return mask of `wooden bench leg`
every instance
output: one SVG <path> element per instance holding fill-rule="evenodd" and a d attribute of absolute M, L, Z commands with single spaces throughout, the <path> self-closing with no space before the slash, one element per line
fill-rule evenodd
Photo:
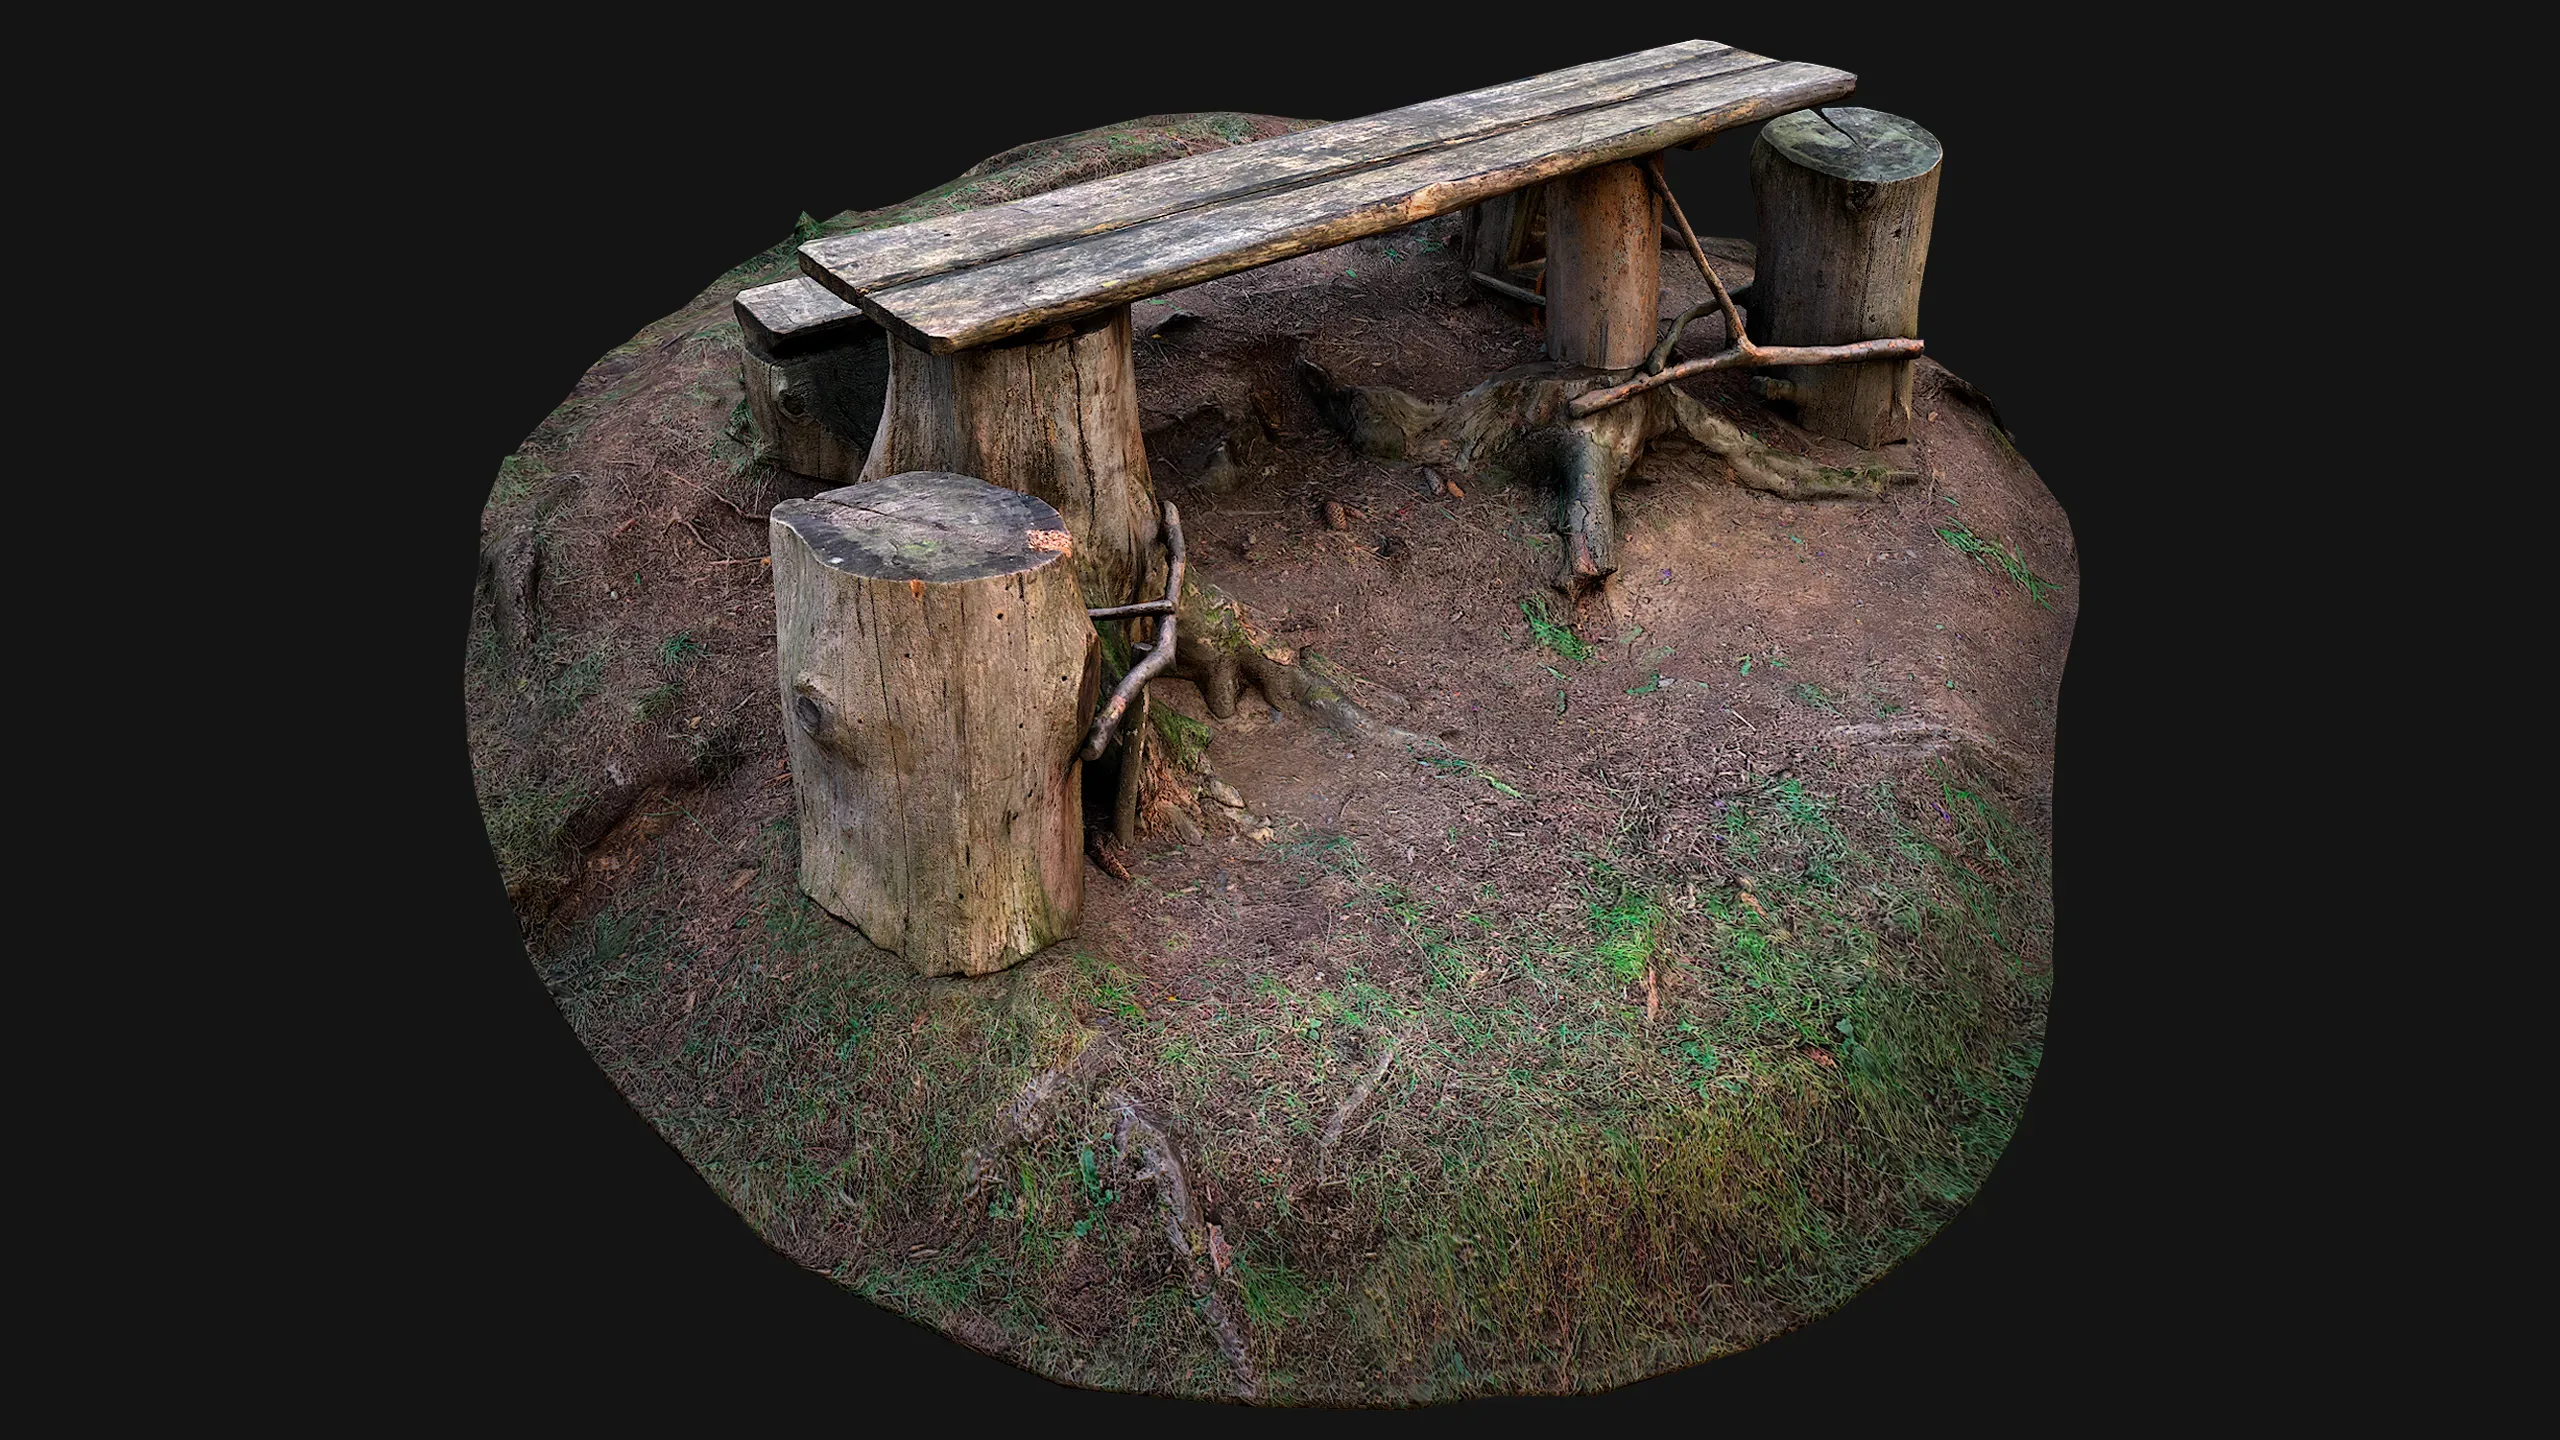
<path fill-rule="evenodd" d="M 1134 379 L 1130 313 L 1120 305 L 1078 323 L 1068 332 L 938 356 L 890 337 L 887 399 L 861 478 L 933 469 L 967 475 L 1038 497 L 1059 511 L 1076 543 L 1072 558 L 1087 605 L 1099 608 L 1160 597 L 1164 581 L 1157 536 L 1161 523 L 1145 453 Z"/>
<path fill-rule="evenodd" d="M 1548 355 L 1555 360 L 1604 369 L 1625 369 L 1644 361 L 1655 342 L 1659 329 L 1661 207 L 1638 160 L 1602 164 L 1547 183 L 1544 198 L 1547 225 L 1546 316 Z"/>

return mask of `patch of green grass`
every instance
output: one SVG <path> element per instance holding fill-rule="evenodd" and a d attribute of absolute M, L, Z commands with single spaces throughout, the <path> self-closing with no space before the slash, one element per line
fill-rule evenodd
<path fill-rule="evenodd" d="M 1430 765 L 1441 774 L 1481 778 L 1495 791 L 1508 797 L 1519 798 L 1523 792 L 1504 781 L 1478 761 L 1457 754 L 1442 746 L 1433 751 L 1413 750 L 1413 754 L 1419 762 Z"/>
<path fill-rule="evenodd" d="M 1579 662 L 1588 658 L 1591 652 L 1589 646 L 1573 633 L 1571 629 L 1555 620 L 1543 595 L 1538 595 L 1531 601 L 1523 601 L 1520 607 L 1534 642 L 1570 661 Z"/>
<path fill-rule="evenodd" d="M 529 496 L 541 482 L 550 478 L 553 472 L 550 466 L 538 458 L 518 452 L 505 457 L 500 463 L 489 497 L 489 504 L 494 507 L 508 506 Z"/>
<path fill-rule="evenodd" d="M 584 798 L 583 789 L 565 780 L 549 786 L 530 786 L 511 792 L 492 805 L 484 804 L 484 819 L 498 863 L 511 891 L 551 858 L 558 846 L 561 826 Z"/>
<path fill-rule="evenodd" d="M 1641 978 L 1654 956 L 1668 912 L 1655 896 L 1634 886 L 1605 860 L 1592 861 L 1585 903 L 1595 937 L 1595 956 L 1621 981 L 1632 982 Z"/>
<path fill-rule="evenodd" d="M 672 713 L 683 693 L 682 682 L 670 681 L 651 688 L 641 693 L 632 704 L 635 719 L 645 722 L 658 720 Z"/>
<path fill-rule="evenodd" d="M 559 671 L 546 688 L 544 698 L 545 719 L 558 719 L 573 714 L 595 690 L 603 672 L 606 659 L 605 646 L 599 644 Z"/>
<path fill-rule="evenodd" d="M 723 276 L 720 283 L 730 283 L 790 261 L 800 246 L 827 233 L 822 223 L 803 211 L 797 218 L 789 235 L 771 247 L 734 267 Z"/>
<path fill-rule="evenodd" d="M 705 654 L 704 647 L 687 631 L 682 631 L 668 637 L 660 643 L 656 653 L 659 665 L 667 670 Z"/>
<path fill-rule="evenodd" d="M 2055 584 L 2034 574 L 2013 546 L 1976 535 L 1960 522 L 1954 525 L 1936 528 L 1935 533 L 1950 547 L 1970 557 L 1987 570 L 2004 577 L 2028 595 L 2039 607 L 2050 608 L 2044 598 L 2045 594 L 2057 588 Z"/>
<path fill-rule="evenodd" d="M 1821 712 L 1836 715 L 1840 713 L 1837 705 L 1821 685 L 1809 683 L 1799 683 L 1791 693 L 1798 702 Z"/>
<path fill-rule="evenodd" d="M 1238 1257 L 1232 1270 L 1243 1296 L 1246 1312 L 1258 1324 L 1268 1326 L 1284 1324 L 1303 1315 L 1315 1297 L 1315 1289 L 1303 1273 L 1278 1261 L 1259 1261 Z"/>

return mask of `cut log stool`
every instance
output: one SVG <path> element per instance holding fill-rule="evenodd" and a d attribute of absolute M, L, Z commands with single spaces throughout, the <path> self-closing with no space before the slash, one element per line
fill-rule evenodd
<path fill-rule="evenodd" d="M 876 323 L 811 279 L 799 278 L 741 291 L 732 304 L 741 331 L 742 377 L 762 456 L 797 474 L 842 485 L 857 482 L 877 427 L 888 382 L 886 340 Z"/>
<path fill-rule="evenodd" d="M 1078 753 L 1099 687 L 1100 647 L 1073 572 L 1069 540 L 1057 511 L 1037 498 L 955 473 L 900 474 L 773 506 L 771 517 L 779 679 L 801 840 L 800 885 L 814 900 L 926 974 L 983 974 L 1003 969 L 1077 930 L 1083 896 L 1082 762 Z"/>
<path fill-rule="evenodd" d="M 1941 147 L 1935 137 L 1909 120 L 1862 108 L 1836 106 L 1787 114 L 1766 124 L 1752 150 L 1751 169 L 1761 241 L 1749 326 L 1754 341 L 1776 345 L 1834 345 L 1918 334 L 1918 305 L 1940 175 Z M 1793 403 L 1803 427 L 1868 448 L 1908 438 L 1911 362 L 1905 360 L 1793 367 L 1766 389 Z"/>

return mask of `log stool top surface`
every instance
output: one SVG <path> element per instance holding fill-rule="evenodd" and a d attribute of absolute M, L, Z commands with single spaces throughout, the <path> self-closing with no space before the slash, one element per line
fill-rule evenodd
<path fill-rule="evenodd" d="M 1176 161 L 952 216 L 809 242 L 799 250 L 803 272 L 917 348 L 943 355 L 1046 329 L 1104 308 L 1409 225 L 1578 170 L 1637 157 L 1851 94 L 1857 79 L 1838 69 L 1765 57 L 1715 42 L 1693 40 Z"/>
<path fill-rule="evenodd" d="M 781 501 L 772 507 L 770 519 L 795 531 L 824 564 L 865 578 L 950 583 L 1027 572 L 1067 556 L 1070 541 L 1058 511 L 1038 498 L 967 476 L 930 471 L 902 474 L 827 491 L 809 499 Z"/>
<path fill-rule="evenodd" d="M 1942 159 L 1942 148 L 1934 135 L 1907 119 L 1860 107 L 1834 106 L 1826 109 L 1797 111 L 1773 121 L 1762 130 L 1763 141 L 1797 164 L 1841 179 L 1885 183 L 1906 180 L 1925 173 Z"/>

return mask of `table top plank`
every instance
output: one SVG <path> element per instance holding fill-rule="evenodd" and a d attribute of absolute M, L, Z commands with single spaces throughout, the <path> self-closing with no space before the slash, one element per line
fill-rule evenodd
<path fill-rule="evenodd" d="M 1843 98 L 1855 88 L 1855 76 L 1820 65 L 1772 61 L 1449 145 L 1429 148 L 1396 160 L 1221 204 L 1197 207 L 973 265 L 866 290 L 854 288 L 803 249 L 803 269 L 913 345 L 944 354 L 1000 341 L 1104 308 L 1408 225 L 1592 165 L 1637 157 L 1729 128 Z"/>
<path fill-rule="evenodd" d="M 1729 71 L 1772 64 L 1767 58 L 1710 41 L 1688 41 L 1065 187 L 1008 203 L 880 230 L 819 239 L 802 248 L 809 274 L 827 273 L 840 293 L 872 290 L 1201 207 L 1317 181 L 1332 175 L 1667 89 Z"/>

